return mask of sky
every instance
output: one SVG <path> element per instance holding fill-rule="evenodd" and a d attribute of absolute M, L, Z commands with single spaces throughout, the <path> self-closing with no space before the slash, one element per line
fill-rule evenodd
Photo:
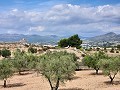
<path fill-rule="evenodd" d="M 79 34 L 81 36 L 88 37 L 95 36 L 103 34 L 110 32 L 115 32 L 116 34 L 120 34 L 120 0 L 0 0 L 0 34 L 6 33 L 13 34 L 33 34 L 46 35 L 50 35 L 67 36 L 75 34 Z"/>

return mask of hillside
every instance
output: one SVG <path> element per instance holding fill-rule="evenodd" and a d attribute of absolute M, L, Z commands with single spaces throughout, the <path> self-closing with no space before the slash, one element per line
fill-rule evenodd
<path fill-rule="evenodd" d="M 89 38 L 90 41 L 99 42 L 105 42 L 103 41 L 107 42 L 118 41 L 120 41 L 120 34 L 117 34 L 113 32 L 109 32 L 109 33 L 102 35 L 97 36 Z"/>
<path fill-rule="evenodd" d="M 0 42 L 15 42 L 20 40 L 24 38 L 29 42 L 31 43 L 35 43 L 39 42 L 37 43 L 47 44 L 45 43 L 50 44 L 56 44 L 58 40 L 59 40 L 63 37 L 61 37 L 54 35 L 48 35 L 44 36 L 36 35 L 30 35 L 16 34 L 0 34 Z"/>

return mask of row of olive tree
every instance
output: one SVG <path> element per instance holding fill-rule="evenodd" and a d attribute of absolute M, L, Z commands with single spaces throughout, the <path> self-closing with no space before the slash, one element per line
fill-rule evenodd
<path fill-rule="evenodd" d="M 110 57 L 103 52 L 99 51 L 100 52 L 97 52 L 91 55 L 86 55 L 84 59 L 83 60 L 84 65 L 88 65 L 87 66 L 96 70 L 96 74 L 98 74 L 98 70 L 101 69 L 103 72 L 103 74 L 109 76 L 109 77 L 111 81 L 110 82 L 112 83 L 116 75 L 120 70 L 120 57 Z"/>
<path fill-rule="evenodd" d="M 76 67 L 76 63 L 77 59 L 75 55 L 75 54 L 68 53 L 63 51 L 58 52 L 54 51 L 56 52 L 48 52 L 40 56 L 36 56 L 31 53 L 27 53 L 23 52 L 18 49 L 14 52 L 14 57 L 15 58 L 11 59 L 8 58 L 0 61 L 0 79 L 4 80 L 4 87 L 6 87 L 6 80 L 13 75 L 14 75 L 15 72 L 19 72 L 20 76 L 21 75 L 23 71 L 28 70 L 34 70 L 46 77 L 47 79 L 48 80 L 51 87 L 51 90 L 58 90 L 59 84 L 61 82 L 65 83 L 63 82 L 72 78 L 71 77 L 75 74 Z"/>

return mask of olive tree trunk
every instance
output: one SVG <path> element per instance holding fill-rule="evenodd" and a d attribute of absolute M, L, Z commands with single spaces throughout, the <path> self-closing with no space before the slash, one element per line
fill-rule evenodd
<path fill-rule="evenodd" d="M 6 78 L 4 81 L 4 89 L 6 86 Z"/>

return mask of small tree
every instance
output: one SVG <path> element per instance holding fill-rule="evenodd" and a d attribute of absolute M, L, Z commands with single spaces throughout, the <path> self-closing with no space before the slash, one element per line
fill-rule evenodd
<path fill-rule="evenodd" d="M 109 76 L 110 80 L 111 84 L 112 83 L 115 77 L 118 72 L 119 70 L 120 72 L 120 59 L 119 61 L 120 58 L 116 57 L 112 57 L 108 59 L 102 59 L 101 62 L 100 60 L 98 64 L 101 68 L 104 74 L 104 75 Z"/>
<path fill-rule="evenodd" d="M 84 65 L 88 65 L 87 66 L 92 68 L 96 70 L 96 73 L 97 75 L 100 67 L 98 64 L 98 62 L 102 59 L 107 58 L 107 57 L 104 52 L 99 51 L 97 54 L 97 52 L 92 55 L 86 55 L 83 60 Z"/>
<path fill-rule="evenodd" d="M 114 53 L 114 48 L 111 48 L 110 52 L 113 53 Z"/>
<path fill-rule="evenodd" d="M 1 55 L 6 58 L 10 56 L 11 55 L 11 51 L 7 49 L 2 49 L 1 51 Z"/>
<path fill-rule="evenodd" d="M 30 70 L 35 68 L 36 67 L 37 59 L 38 61 L 37 57 L 38 56 L 36 56 L 31 53 L 25 53 L 24 51 L 24 53 L 18 49 L 14 52 L 14 57 L 13 64 L 16 70 L 17 71 L 18 71 L 21 76 L 23 74 L 21 73 L 25 70 Z"/>
<path fill-rule="evenodd" d="M 117 45 L 117 49 L 120 50 L 120 45 Z"/>
<path fill-rule="evenodd" d="M 4 80 L 4 89 L 6 87 L 6 83 L 7 79 L 11 77 L 12 76 L 14 72 L 13 71 L 13 66 L 10 60 L 5 59 L 1 61 L 0 62 L 0 79 L 3 80 Z"/>
<path fill-rule="evenodd" d="M 37 49 L 32 47 L 29 47 L 28 50 L 28 52 L 33 53 L 37 53 Z"/>
<path fill-rule="evenodd" d="M 75 35 L 74 35 L 68 38 L 68 40 L 69 46 L 74 47 L 79 47 L 82 43 L 82 39 L 81 41 L 78 35 L 79 34 L 77 34 Z"/>
<path fill-rule="evenodd" d="M 59 52 L 49 52 L 44 55 L 40 57 L 40 62 L 37 66 L 37 70 L 44 76 L 46 77 L 49 82 L 51 89 L 52 90 L 58 90 L 59 84 L 60 82 L 64 83 L 65 81 L 70 79 L 75 73 L 76 65 L 75 66 L 75 61 L 73 55 L 70 54 L 66 52 L 62 52 L 63 51 Z"/>
<path fill-rule="evenodd" d="M 62 47 L 66 47 L 70 44 L 68 44 L 68 39 L 62 39 L 58 42 L 58 46 Z"/>
<path fill-rule="evenodd" d="M 14 57 L 13 64 L 15 68 L 19 73 L 21 76 L 21 72 L 24 71 L 25 68 L 26 70 L 27 66 L 27 62 L 24 56 L 26 53 L 22 53 L 18 48 L 14 53 Z"/>
<path fill-rule="evenodd" d="M 82 47 L 80 46 L 82 43 L 82 39 L 81 41 L 79 37 L 76 33 L 76 35 L 74 35 L 66 39 L 62 39 L 58 42 L 58 46 L 62 47 L 66 47 L 69 46 L 78 48 L 78 49 Z"/>

